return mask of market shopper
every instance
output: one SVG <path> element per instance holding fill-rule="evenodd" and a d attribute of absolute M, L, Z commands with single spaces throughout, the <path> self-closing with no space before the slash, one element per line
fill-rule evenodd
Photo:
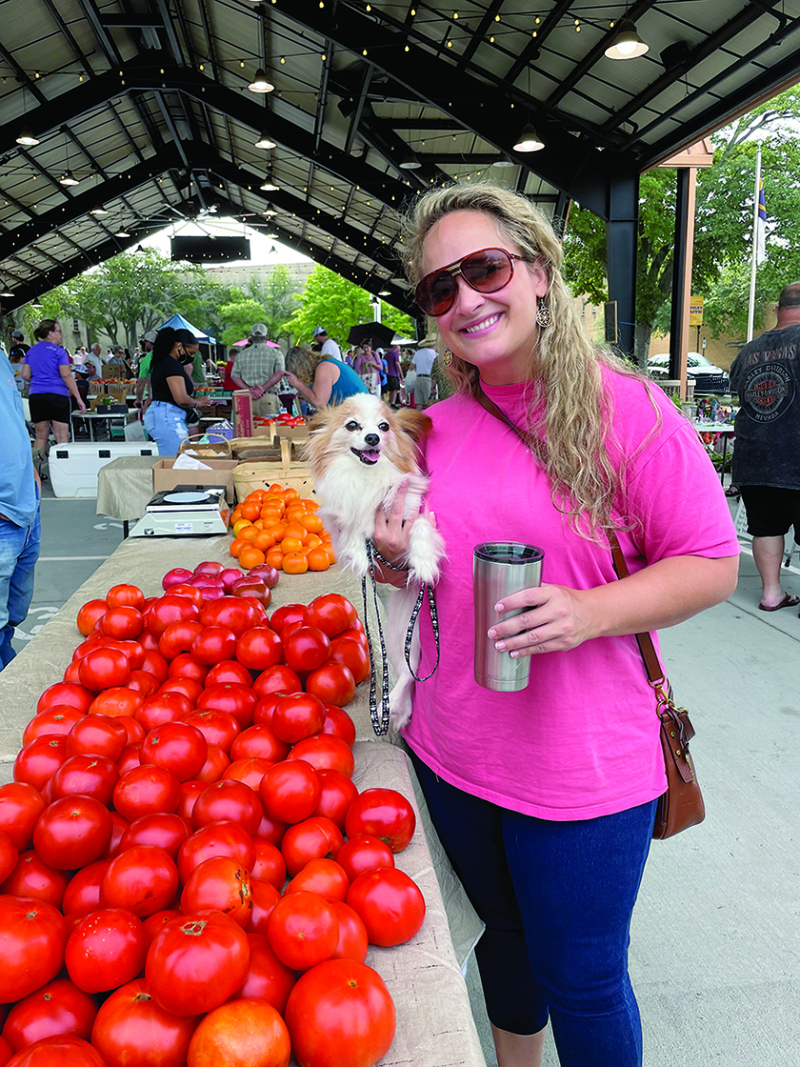
<path fill-rule="evenodd" d="M 149 390 L 146 398 L 145 391 L 148 387 L 153 348 L 158 335 L 157 331 L 151 330 L 142 337 L 143 352 L 140 358 L 137 372 L 138 376 L 136 388 L 135 406 L 145 408 L 149 402 Z"/>
<path fill-rule="evenodd" d="M 538 1067 L 549 1018 L 562 1067 L 638 1067 L 642 1062 L 641 1025 L 626 966 L 630 921 L 652 835 L 656 803 L 666 784 L 656 705 L 633 634 L 675 624 L 726 598 L 736 586 L 738 543 L 719 481 L 692 428 L 661 390 L 586 339 L 559 271 L 562 248 L 548 224 L 525 198 L 493 185 L 441 189 L 418 198 L 400 245 L 420 309 L 436 319 L 455 395 L 429 409 L 433 427 L 424 450 L 431 481 L 426 501 L 446 542 L 447 557 L 437 589 L 439 670 L 415 688 L 412 719 L 404 731 L 435 827 L 487 930 L 476 949 L 500 1067 Z M 473 547 L 499 538 L 534 544 L 544 549 L 544 585 L 505 597 L 485 638 L 506 655 L 532 657 L 529 685 L 519 692 L 491 692 L 473 681 Z M 403 492 L 389 513 L 376 515 L 375 542 L 380 553 L 400 567 L 413 521 L 403 520 Z M 632 575 L 617 581 L 606 532 L 615 530 Z M 434 666 L 435 650 L 430 619 L 422 619 L 422 677 Z M 525 440 L 477 402 L 484 393 L 523 434 Z M 381 577 L 401 586 L 406 574 L 385 568 Z M 514 608 L 524 613 L 502 622 Z"/>
<path fill-rule="evenodd" d="M 187 418 L 193 416 L 195 423 L 199 416 L 198 408 L 210 405 L 208 397 L 193 398 L 193 384 L 183 369 L 190 365 L 199 346 L 193 334 L 189 330 L 164 327 L 159 332 L 153 349 L 150 370 L 150 385 L 152 397 L 145 414 L 144 423 L 149 435 L 158 445 L 160 455 L 177 455 L 181 444 L 188 435 Z"/>
<path fill-rule="evenodd" d="M 293 388 L 297 390 L 303 399 L 317 410 L 328 404 L 335 404 L 356 393 L 364 393 L 369 391 L 355 370 L 343 362 L 302 347 L 292 347 L 286 355 L 286 378 Z"/>
<path fill-rule="evenodd" d="M 74 399 L 81 413 L 85 413 L 86 407 L 77 387 L 69 361 L 68 353 L 62 346 L 62 332 L 60 324 L 55 319 L 45 319 L 40 322 L 33 334 L 37 342 L 27 351 L 21 375 L 29 384 L 29 397 L 31 420 L 34 425 L 35 436 L 33 457 L 37 468 L 46 460 L 47 445 L 51 427 L 57 443 L 65 443 L 69 440 L 71 412 L 70 396 Z"/>
<path fill-rule="evenodd" d="M 800 542 L 800 379 L 800 281 L 786 286 L 781 292 L 776 309 L 776 326 L 744 345 L 731 366 L 730 377 L 731 389 L 739 393 L 740 407 L 735 420 L 736 440 L 733 461 L 732 481 L 740 489 L 752 540 L 753 556 L 762 584 L 759 609 L 770 612 L 800 605 L 800 598 L 782 591 L 781 570 L 785 548 L 785 534 L 793 527 L 795 541 Z"/>
<path fill-rule="evenodd" d="M 354 362 L 353 368 L 365 385 L 368 391 L 375 395 L 380 397 L 380 386 L 381 360 L 377 353 L 373 350 L 371 340 L 364 340 L 361 345 L 361 349 Z"/>
<path fill-rule="evenodd" d="M 277 414 L 281 407 L 277 390 L 284 375 L 284 355 L 278 346 L 268 344 L 269 332 L 265 324 L 257 323 L 252 326 L 248 345 L 237 354 L 235 364 L 230 376 L 237 390 L 247 390 L 253 402 L 253 413 L 260 416 L 267 416 Z"/>

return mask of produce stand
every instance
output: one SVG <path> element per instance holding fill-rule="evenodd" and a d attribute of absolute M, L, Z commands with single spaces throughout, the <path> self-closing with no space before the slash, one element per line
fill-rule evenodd
<path fill-rule="evenodd" d="M 357 724 L 355 784 L 361 789 L 377 786 L 398 789 L 416 805 L 418 817 L 417 831 L 409 847 L 396 856 L 397 865 L 417 881 L 425 897 L 428 912 L 421 930 L 409 943 L 390 949 L 371 947 L 366 962 L 380 973 L 394 998 L 398 1018 L 395 1042 L 381 1064 L 412 1067 L 486 1067 L 460 968 L 481 927 L 447 863 L 435 835 L 426 826 L 426 814 L 415 800 L 413 774 L 402 747 L 374 739 L 367 706 L 368 683 L 362 684 L 347 709 Z M 74 619 L 80 606 L 91 598 L 102 597 L 111 586 L 124 581 L 137 583 L 149 597 L 161 592 L 160 578 L 175 566 L 192 568 L 204 559 L 216 559 L 229 565 L 228 536 L 205 538 L 145 540 L 126 539 L 0 675 L 0 782 L 12 781 L 13 761 L 20 747 L 23 728 L 35 712 L 38 697 L 47 686 L 61 679 L 79 638 Z M 335 566 L 324 572 L 281 576 L 270 610 L 287 603 L 306 603 L 324 592 L 342 592 L 362 611 L 360 582 Z"/>

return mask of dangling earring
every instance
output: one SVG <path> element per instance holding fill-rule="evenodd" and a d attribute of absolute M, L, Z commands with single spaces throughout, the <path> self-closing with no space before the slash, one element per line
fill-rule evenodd
<path fill-rule="evenodd" d="M 445 348 L 443 355 L 443 363 L 445 367 L 451 366 L 453 361 L 453 353 L 449 348 Z"/>
<path fill-rule="evenodd" d="M 552 323 L 552 315 L 550 310 L 544 302 L 542 298 L 539 298 L 536 316 L 537 325 L 541 328 L 548 328 Z"/>

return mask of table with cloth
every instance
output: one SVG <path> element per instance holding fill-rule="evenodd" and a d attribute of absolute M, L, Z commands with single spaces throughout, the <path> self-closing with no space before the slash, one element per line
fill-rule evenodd
<path fill-rule="evenodd" d="M 354 780 L 360 790 L 378 786 L 397 789 L 411 800 L 418 814 L 417 832 L 408 848 L 396 856 L 397 865 L 415 879 L 425 895 L 427 910 L 423 927 L 411 942 L 388 950 L 370 946 L 367 962 L 378 970 L 390 990 L 397 1009 L 397 1033 L 392 1048 L 381 1063 L 387 1067 L 486 1067 L 460 968 L 480 932 L 480 925 L 432 830 L 406 754 L 401 747 L 374 737 L 368 710 L 368 681 L 362 684 L 347 709 L 357 724 Z M 129 539 L 124 541 L 0 675 L 0 782 L 12 781 L 13 761 L 19 749 L 24 726 L 34 714 L 41 691 L 61 679 L 80 637 L 74 621 L 82 603 L 104 595 L 111 586 L 124 582 L 135 583 L 149 596 L 161 593 L 161 577 L 176 565 L 192 569 L 201 561 L 212 558 L 229 565 L 229 536 L 202 538 Z M 324 572 L 280 576 L 270 610 L 287 603 L 306 603 L 324 592 L 338 592 L 348 597 L 363 616 L 360 582 L 335 566 Z"/>

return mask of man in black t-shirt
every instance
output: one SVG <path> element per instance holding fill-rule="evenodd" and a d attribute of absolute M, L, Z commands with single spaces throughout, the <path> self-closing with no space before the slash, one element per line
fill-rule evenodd
<path fill-rule="evenodd" d="M 761 610 L 771 611 L 800 605 L 800 598 L 783 592 L 780 584 L 785 535 L 793 525 L 795 541 L 800 542 L 800 285 L 800 281 L 782 289 L 776 310 L 777 326 L 744 345 L 730 370 L 731 389 L 738 392 L 741 405 L 735 421 L 736 432 L 732 480 L 740 488 L 748 519 L 748 532 L 753 536 L 753 555 L 762 583 Z"/>

